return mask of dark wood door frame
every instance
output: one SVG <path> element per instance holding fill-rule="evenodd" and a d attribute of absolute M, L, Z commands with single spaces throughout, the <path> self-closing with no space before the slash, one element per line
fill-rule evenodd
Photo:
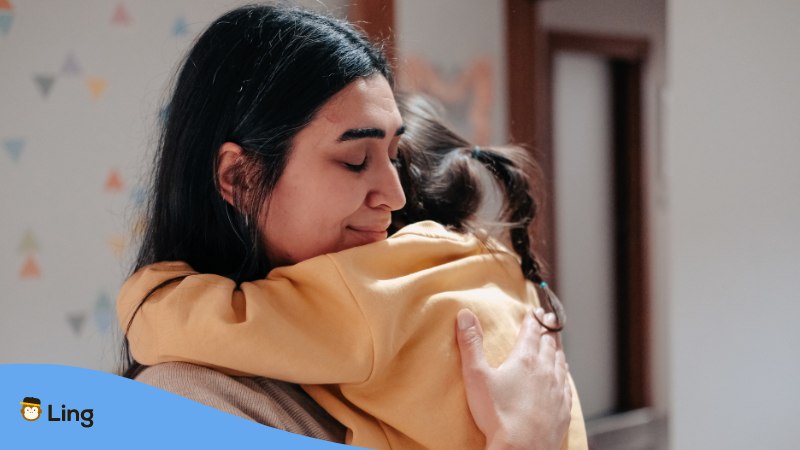
<path fill-rule="evenodd" d="M 506 60 L 508 116 L 508 141 L 529 148 L 541 170 L 533 184 L 543 187 L 535 193 L 539 204 L 537 216 L 532 228 L 534 251 L 539 257 L 545 277 L 551 273 L 555 256 L 553 221 L 542 219 L 553 216 L 553 202 L 550 176 L 553 172 L 551 153 L 543 151 L 545 144 L 542 139 L 546 113 L 540 101 L 546 94 L 545 73 L 545 65 L 542 60 L 545 53 L 544 36 L 539 22 L 537 0 L 506 0 L 505 5 L 506 31 Z"/>
<path fill-rule="evenodd" d="M 355 0 L 350 3 L 348 11 L 348 20 L 361 28 L 367 35 L 371 41 L 378 44 L 382 47 L 387 58 L 392 66 L 396 68 L 395 33 L 395 4 L 394 0 Z"/>
<path fill-rule="evenodd" d="M 649 263 L 646 199 L 647 190 L 643 138 L 642 78 L 648 51 L 648 42 L 645 38 L 560 31 L 547 31 L 544 41 L 545 52 L 543 76 L 544 95 L 539 98 L 544 118 L 541 130 L 542 152 L 546 154 L 552 171 L 553 150 L 553 66 L 555 56 L 561 52 L 581 52 L 601 57 L 608 61 L 611 76 L 612 130 L 613 180 L 615 255 L 615 281 L 617 368 L 616 404 L 619 412 L 650 406 L 652 402 L 649 369 Z M 554 214 L 546 218 L 551 223 L 549 228 L 553 233 L 548 240 L 555 243 Z M 555 201 L 558 193 L 553 192 L 553 176 L 550 176 L 548 189 L 552 194 L 550 198 Z"/>
<path fill-rule="evenodd" d="M 543 172 L 544 196 L 536 230 L 535 249 L 548 267 L 555 268 L 556 261 L 553 175 L 552 118 L 553 60 L 558 51 L 584 52 L 603 57 L 609 61 L 612 75 L 614 139 L 616 179 L 622 181 L 614 186 L 617 246 L 615 252 L 617 283 L 617 323 L 618 367 L 617 405 L 622 411 L 651 405 L 648 350 L 649 346 L 649 277 L 645 171 L 642 117 L 642 74 L 648 51 L 648 41 L 642 38 L 563 31 L 545 31 L 539 24 L 537 0 L 506 0 L 506 40 L 510 139 L 532 149 Z M 359 24 L 374 42 L 382 42 L 389 59 L 394 61 L 395 49 L 394 32 L 395 0 L 357 0 L 350 5 L 349 19 Z M 552 283 L 557 286 L 556 273 Z"/>

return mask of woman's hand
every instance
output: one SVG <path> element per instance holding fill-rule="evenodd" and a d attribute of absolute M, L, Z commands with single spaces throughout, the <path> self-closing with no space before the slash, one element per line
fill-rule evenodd
<path fill-rule="evenodd" d="M 556 338 L 549 333 L 545 333 L 533 315 L 537 313 L 542 321 L 555 320 L 550 314 L 544 315 L 541 309 L 526 315 L 516 344 L 506 361 L 496 369 L 490 367 L 485 358 L 483 346 L 483 333 L 477 318 L 471 311 L 464 309 L 457 314 L 457 338 L 462 360 L 462 369 L 468 403 L 475 422 L 487 438 L 487 449 L 522 449 L 553 450 L 559 448 L 569 427 L 572 395 L 563 351 L 557 348 Z"/>

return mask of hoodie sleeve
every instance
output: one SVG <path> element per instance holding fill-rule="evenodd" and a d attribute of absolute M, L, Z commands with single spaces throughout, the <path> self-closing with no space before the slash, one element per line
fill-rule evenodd
<path fill-rule="evenodd" d="M 232 280 L 220 276 L 194 273 L 185 263 L 159 263 L 140 270 L 125 283 L 118 297 L 118 317 L 124 329 L 130 321 L 127 337 L 134 359 L 147 366 L 169 361 L 182 361 L 225 370 L 230 373 L 258 375 L 301 384 L 358 383 L 367 379 L 371 373 L 374 355 L 372 336 L 360 308 L 330 259 L 322 256 L 297 265 L 272 271 L 267 279 L 245 283 L 238 289 Z M 177 281 L 160 288 L 142 303 L 148 292 L 165 281 L 177 277 Z"/>

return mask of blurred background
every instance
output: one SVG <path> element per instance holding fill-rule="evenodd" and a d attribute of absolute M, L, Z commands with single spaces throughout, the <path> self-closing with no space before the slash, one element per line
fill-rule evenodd
<path fill-rule="evenodd" d="M 533 150 L 543 168 L 547 197 L 537 232 L 538 246 L 570 318 L 564 337 L 570 367 L 580 392 L 593 449 L 797 449 L 793 424 L 800 416 L 800 332 L 794 321 L 800 314 L 800 64 L 800 2 L 793 0 L 373 0 L 309 0 L 296 3 L 355 21 L 375 40 L 381 40 L 394 59 L 400 87 L 439 98 L 454 125 L 478 144 L 518 142 Z M 207 23 L 242 1 L 0 0 L 0 363 L 54 363 L 114 371 L 119 356 L 119 333 L 114 311 L 116 293 L 130 269 L 148 171 L 171 78 L 184 52 Z"/>

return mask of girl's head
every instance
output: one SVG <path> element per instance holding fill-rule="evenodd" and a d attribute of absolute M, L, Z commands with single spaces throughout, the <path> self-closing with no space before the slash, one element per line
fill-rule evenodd
<path fill-rule="evenodd" d="M 136 268 L 161 260 L 185 260 L 199 271 L 227 275 L 239 281 L 263 276 L 270 267 L 375 239 L 386 228 L 390 211 L 402 207 L 405 202 L 390 163 L 402 125 L 392 94 L 390 69 L 383 55 L 346 22 L 304 10 L 275 6 L 248 6 L 231 11 L 213 22 L 196 42 L 179 70 L 158 151 L 146 226 Z"/>
<path fill-rule="evenodd" d="M 507 241 L 519 257 L 523 274 L 538 287 L 543 308 L 556 315 L 556 326 L 541 323 L 544 328 L 559 332 L 565 324 L 565 314 L 560 302 L 543 280 L 540 266 L 531 248 L 530 233 L 531 224 L 536 215 L 537 207 L 529 177 L 539 175 L 539 170 L 525 149 L 514 146 L 477 147 L 470 144 L 442 122 L 440 112 L 421 96 L 399 96 L 398 103 L 406 124 L 406 132 L 400 142 L 398 150 L 398 170 L 407 199 L 406 206 L 394 214 L 393 229 L 422 220 L 432 220 L 462 232 L 487 229 Z"/>
<path fill-rule="evenodd" d="M 421 220 L 432 220 L 460 231 L 469 231 L 479 228 L 499 230 L 505 233 L 515 251 L 520 255 L 525 276 L 537 283 L 542 281 L 538 262 L 530 250 L 529 228 L 536 215 L 537 205 L 528 178 L 539 171 L 525 149 L 513 146 L 478 147 L 470 144 L 442 122 L 440 112 L 429 102 L 420 96 L 398 96 L 398 102 L 406 124 L 406 131 L 399 145 L 399 173 L 407 198 L 407 206 L 395 213 L 395 228 Z"/>

